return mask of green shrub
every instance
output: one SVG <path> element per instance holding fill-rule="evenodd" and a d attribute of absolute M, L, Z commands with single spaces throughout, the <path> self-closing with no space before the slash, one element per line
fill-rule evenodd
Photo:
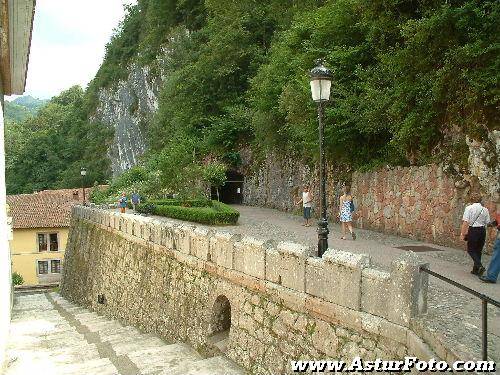
<path fill-rule="evenodd" d="M 156 205 L 150 202 L 147 203 L 138 205 L 136 211 L 137 209 L 137 212 L 145 214 L 154 214 L 155 212 Z"/>
<path fill-rule="evenodd" d="M 169 204 L 154 204 L 151 202 L 140 207 L 139 207 L 138 211 L 142 213 L 159 215 L 176 219 L 212 225 L 236 224 L 240 215 L 238 211 L 227 205 L 216 201 L 211 201 L 211 206 L 207 207 L 185 207 L 171 204 L 170 200 L 162 200 L 162 202 L 168 201 Z"/>
<path fill-rule="evenodd" d="M 183 200 L 179 199 L 159 199 L 157 200 L 151 200 L 150 202 L 156 205 L 180 206 L 187 207 L 211 207 L 212 205 L 212 201 L 208 199 L 187 199 Z"/>
<path fill-rule="evenodd" d="M 22 285 L 24 283 L 24 279 L 23 278 L 19 273 L 15 272 L 13 273 L 12 274 L 12 284 L 15 286 Z"/>

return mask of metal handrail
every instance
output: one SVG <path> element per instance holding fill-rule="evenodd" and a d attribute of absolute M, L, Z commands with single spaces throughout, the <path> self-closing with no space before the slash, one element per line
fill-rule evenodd
<path fill-rule="evenodd" d="M 430 270 L 424 266 L 420 267 L 420 271 L 427 273 L 456 287 L 469 293 L 482 300 L 482 359 L 488 361 L 488 356 L 487 352 L 488 348 L 487 335 L 487 307 L 488 303 L 500 308 L 500 301 L 495 300 L 488 296 L 470 288 L 433 271 Z"/>

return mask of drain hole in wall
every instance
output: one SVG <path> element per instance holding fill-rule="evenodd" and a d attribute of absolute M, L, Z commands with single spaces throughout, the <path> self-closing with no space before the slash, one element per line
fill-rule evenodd
<path fill-rule="evenodd" d="M 97 299 L 98 304 L 104 304 L 106 303 L 106 299 L 104 294 L 98 294 Z"/>
<path fill-rule="evenodd" d="M 282 285 L 282 278 L 280 274 L 278 277 L 278 284 L 281 285 Z"/>

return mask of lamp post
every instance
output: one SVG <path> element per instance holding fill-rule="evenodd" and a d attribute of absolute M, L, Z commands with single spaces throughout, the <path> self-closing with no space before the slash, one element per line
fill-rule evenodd
<path fill-rule="evenodd" d="M 323 103 L 329 100 L 332 78 L 332 74 L 330 70 L 324 66 L 322 60 L 316 60 L 316 66 L 310 72 L 310 82 L 312 98 L 318 105 L 319 136 L 320 156 L 320 210 L 321 216 L 318 222 L 318 256 L 322 257 L 327 250 L 328 246 L 328 234 L 329 234 L 327 218 L 326 191 L 326 164 L 324 148 L 324 135 L 323 112 Z"/>
<path fill-rule="evenodd" d="M 85 196 L 84 178 L 85 178 L 87 172 L 85 167 L 82 167 L 80 172 L 82 177 L 82 184 L 83 200 L 83 204 L 85 204 L 86 197 Z"/>

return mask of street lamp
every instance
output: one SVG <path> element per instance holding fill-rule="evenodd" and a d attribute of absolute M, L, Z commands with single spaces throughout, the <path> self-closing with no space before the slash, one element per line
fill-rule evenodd
<path fill-rule="evenodd" d="M 318 256 L 322 257 L 327 250 L 328 246 L 328 234 L 329 234 L 327 218 L 326 191 L 326 162 L 324 152 L 324 135 L 323 112 L 323 103 L 329 100 L 332 78 L 332 74 L 330 70 L 324 66 L 322 60 L 316 60 L 316 66 L 310 72 L 310 82 L 312 98 L 318 105 L 319 134 L 320 156 L 320 208 L 321 216 L 318 222 Z"/>
<path fill-rule="evenodd" d="M 84 179 L 86 175 L 87 172 L 85 167 L 82 167 L 80 172 L 82 177 L 82 186 L 83 198 L 83 202 L 85 205 L 85 199 L 86 201 L 85 194 Z"/>

